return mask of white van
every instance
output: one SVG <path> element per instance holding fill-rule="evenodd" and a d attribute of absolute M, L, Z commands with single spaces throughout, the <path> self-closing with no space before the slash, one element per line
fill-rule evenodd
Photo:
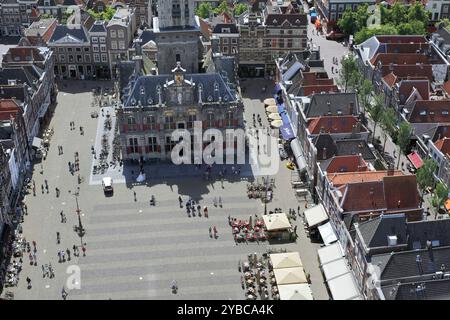
<path fill-rule="evenodd" d="M 102 183 L 104 191 L 105 194 L 109 193 L 113 193 L 113 181 L 111 177 L 105 177 L 102 179 Z"/>

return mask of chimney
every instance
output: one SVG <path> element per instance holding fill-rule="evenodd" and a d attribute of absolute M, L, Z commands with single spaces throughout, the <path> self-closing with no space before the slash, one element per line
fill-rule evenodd
<path fill-rule="evenodd" d="M 353 115 L 354 113 L 354 102 L 350 102 L 349 105 L 349 109 L 350 115 Z"/>
<path fill-rule="evenodd" d="M 423 274 L 422 261 L 421 256 L 419 255 L 416 256 L 416 261 L 418 268 L 419 274 L 421 275 Z"/>
<path fill-rule="evenodd" d="M 322 157 L 323 155 L 323 160 L 327 159 L 327 151 L 326 153 L 327 149 L 325 146 L 323 149 L 323 153 Z"/>

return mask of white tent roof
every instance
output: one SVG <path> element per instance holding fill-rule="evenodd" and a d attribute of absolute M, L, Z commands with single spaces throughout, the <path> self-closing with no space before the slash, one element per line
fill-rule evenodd
<path fill-rule="evenodd" d="M 268 98 L 264 100 L 264 104 L 267 105 L 275 105 L 276 103 L 275 99 L 273 98 Z"/>
<path fill-rule="evenodd" d="M 325 276 L 325 280 L 328 281 L 332 279 L 343 275 L 349 272 L 350 271 L 346 262 L 346 258 L 341 258 L 341 259 L 330 262 L 326 264 L 322 265 L 322 269 Z"/>
<path fill-rule="evenodd" d="M 356 282 L 352 273 L 350 272 L 333 279 L 328 282 L 328 286 L 330 290 L 333 300 L 352 300 L 356 298 L 360 297 L 360 293 L 356 284 Z"/>
<path fill-rule="evenodd" d="M 286 253 L 269 254 L 274 269 L 288 268 L 297 267 L 302 267 L 303 265 L 298 252 L 290 252 Z"/>
<path fill-rule="evenodd" d="M 268 231 L 279 230 L 287 229 L 291 228 L 291 225 L 285 213 L 279 213 L 275 214 L 263 215 L 263 219 L 266 227 Z"/>
<path fill-rule="evenodd" d="M 278 288 L 280 296 L 280 300 L 313 300 L 312 292 L 308 284 L 303 283 L 301 284 L 291 284 L 279 285 Z"/>
<path fill-rule="evenodd" d="M 343 250 L 339 242 L 334 243 L 334 244 L 318 249 L 318 255 L 320 264 L 322 265 L 335 260 L 340 259 L 344 256 Z"/>
<path fill-rule="evenodd" d="M 277 283 L 277 285 L 288 284 L 303 283 L 307 283 L 307 281 L 305 273 L 303 268 L 301 267 L 296 267 L 292 268 L 274 269 L 275 278 Z"/>
<path fill-rule="evenodd" d="M 266 106 L 266 111 L 272 113 L 277 113 L 278 111 L 278 107 L 275 105 L 271 105 L 267 107 Z"/>
<path fill-rule="evenodd" d="M 110 177 L 104 177 L 102 180 L 104 185 L 107 186 L 111 186 L 112 184 L 112 178 Z"/>
<path fill-rule="evenodd" d="M 37 148 L 41 148 L 42 146 L 42 139 L 38 138 L 39 137 L 34 137 L 32 142 L 32 146 Z"/>
<path fill-rule="evenodd" d="M 328 246 L 330 244 L 338 240 L 337 239 L 337 238 L 332 227 L 330 222 L 328 222 L 323 225 L 319 226 L 318 229 L 323 241 L 324 241 L 324 244 Z"/>
<path fill-rule="evenodd" d="M 328 216 L 322 204 L 313 207 L 309 209 L 305 210 L 304 215 L 309 227 L 312 227 L 325 221 L 328 220 Z"/>

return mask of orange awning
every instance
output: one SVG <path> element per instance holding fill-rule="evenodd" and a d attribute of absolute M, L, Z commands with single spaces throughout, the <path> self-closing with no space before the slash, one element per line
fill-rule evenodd
<path fill-rule="evenodd" d="M 450 199 L 447 199 L 444 204 L 446 210 L 450 212 Z"/>
<path fill-rule="evenodd" d="M 423 161 L 420 157 L 416 152 L 412 152 L 407 156 L 408 158 L 412 163 L 416 169 L 418 169 L 423 165 Z"/>

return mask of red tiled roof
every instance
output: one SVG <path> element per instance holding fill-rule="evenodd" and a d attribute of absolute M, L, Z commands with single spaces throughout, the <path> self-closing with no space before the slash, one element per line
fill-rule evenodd
<path fill-rule="evenodd" d="M 443 153 L 446 154 L 450 154 L 450 138 L 446 137 L 443 137 L 445 138 L 439 140 L 435 142 L 435 146 Z"/>
<path fill-rule="evenodd" d="M 443 86 L 444 91 L 448 94 L 450 94 L 450 81 L 448 81 L 444 83 Z"/>
<path fill-rule="evenodd" d="M 382 78 L 383 81 L 391 88 L 396 84 L 397 80 L 397 76 L 392 72 L 390 73 L 389 73 L 383 77 Z"/>
<path fill-rule="evenodd" d="M 315 93 L 326 92 L 339 92 L 339 88 L 335 85 L 313 85 L 311 86 L 303 86 L 302 88 L 304 97 L 305 96 L 309 96 Z"/>
<path fill-rule="evenodd" d="M 329 182 L 333 183 L 333 186 L 338 186 L 351 183 L 359 183 L 366 182 L 381 181 L 384 177 L 388 176 L 388 170 L 378 171 L 371 171 L 355 172 L 333 173 L 327 175 Z M 400 176 L 404 174 L 399 170 L 395 170 L 391 173 L 395 176 Z"/>
<path fill-rule="evenodd" d="M 382 181 L 369 181 L 371 182 L 356 183 L 352 183 L 347 185 L 345 192 L 345 198 L 342 205 L 342 209 L 346 212 L 360 211 L 369 210 L 380 210 L 387 207 L 385 203 L 383 185 Z"/>
<path fill-rule="evenodd" d="M 19 106 L 17 104 L 14 100 L 10 99 L 1 99 L 0 102 L 0 121 L 6 121 L 10 120 L 12 115 L 14 117 L 20 110 Z"/>
<path fill-rule="evenodd" d="M 364 160 L 362 156 L 358 155 L 348 155 L 344 156 L 334 156 L 331 160 L 326 169 L 327 174 L 347 172 L 363 172 L 368 170 L 367 164 Z"/>
<path fill-rule="evenodd" d="M 446 123 L 450 122 L 450 100 L 416 100 L 410 114 L 408 121 L 412 123 Z"/>
<path fill-rule="evenodd" d="M 387 214 L 407 210 L 414 214 L 414 209 L 419 208 L 419 194 L 417 188 L 416 175 L 396 175 L 383 177 L 381 181 L 375 181 L 355 183 L 349 183 L 343 193 L 344 197 L 342 207 L 346 212 L 363 211 L 368 211 L 373 210 L 376 215 L 380 211 L 385 209 Z M 360 213 L 362 216 L 367 215 L 367 213 Z"/>
<path fill-rule="evenodd" d="M 411 94 L 414 87 L 419 93 L 423 100 L 428 100 L 430 95 L 430 82 L 427 80 L 416 80 L 412 81 L 406 80 L 402 80 L 399 84 L 399 89 L 398 89 L 401 102 L 404 102 Z"/>
<path fill-rule="evenodd" d="M 381 68 L 381 73 L 382 77 L 390 73 L 396 74 L 394 75 L 399 78 L 403 78 L 407 79 L 409 77 L 420 77 L 427 78 L 431 82 L 434 80 L 433 76 L 432 65 L 428 64 L 412 65 L 397 65 L 383 65 Z"/>
<path fill-rule="evenodd" d="M 399 64 L 405 64 L 409 65 L 419 63 L 427 63 L 429 60 L 428 56 L 418 53 L 379 53 L 374 56 L 370 62 L 374 65 L 378 64 L 380 61 L 382 65 L 389 65 L 390 63 Z"/>
<path fill-rule="evenodd" d="M 42 61 L 44 60 L 40 53 L 40 51 L 35 47 L 15 47 L 9 49 L 5 56 L 5 60 L 7 60 L 10 62 L 14 62 L 23 61 L 27 62 L 36 61 Z"/>
<path fill-rule="evenodd" d="M 304 78 L 303 83 L 304 87 L 306 85 L 333 85 L 334 83 L 334 79 L 324 78 L 319 77 L 317 72 L 303 72 L 303 76 Z"/>
<path fill-rule="evenodd" d="M 386 205 L 388 209 L 415 208 L 419 207 L 420 199 L 417 187 L 416 175 L 405 175 L 396 177 L 388 176 L 383 178 Z"/>
<path fill-rule="evenodd" d="M 308 126 L 309 132 L 312 134 L 319 134 L 323 128 L 323 133 L 351 133 L 354 125 L 358 125 L 359 121 L 355 116 L 323 116 L 311 119 Z M 366 130 L 362 127 L 360 127 L 362 132 Z"/>
<path fill-rule="evenodd" d="M 380 43 L 408 43 L 406 44 L 415 43 L 428 43 L 428 42 L 425 36 L 415 35 L 400 36 L 398 35 L 377 35 L 376 37 Z"/>

